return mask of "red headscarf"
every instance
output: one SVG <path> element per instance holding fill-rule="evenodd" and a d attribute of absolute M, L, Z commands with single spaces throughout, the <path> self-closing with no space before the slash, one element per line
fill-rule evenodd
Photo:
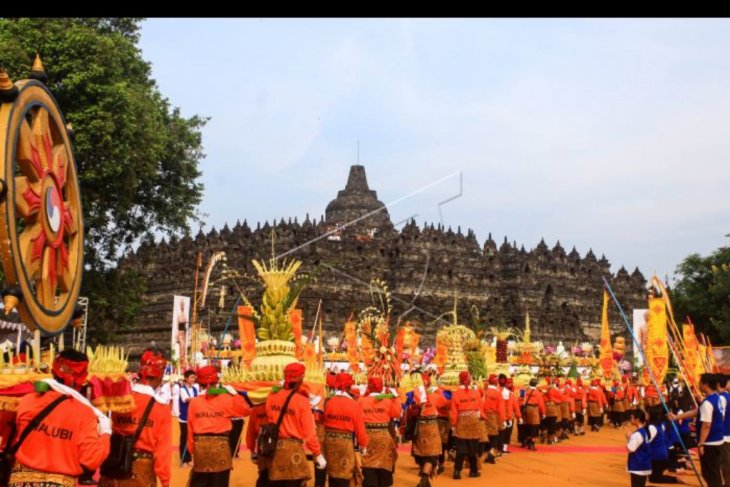
<path fill-rule="evenodd" d="M 372 376 L 368 378 L 368 393 L 378 393 L 382 392 L 383 388 L 383 381 L 381 377 Z"/>
<path fill-rule="evenodd" d="M 498 383 L 498 376 L 495 374 L 490 374 L 488 378 L 488 384 L 491 385 L 497 385 Z"/>
<path fill-rule="evenodd" d="M 464 385 L 468 386 L 471 382 L 471 377 L 468 371 L 461 371 L 459 375 L 459 381 L 460 385 Z"/>
<path fill-rule="evenodd" d="M 217 383 L 219 378 L 218 377 L 218 372 L 217 368 L 211 365 L 207 365 L 197 370 L 197 379 L 198 383 L 202 386 L 209 386 Z"/>
<path fill-rule="evenodd" d="M 66 357 L 56 356 L 52 365 L 52 370 L 54 375 L 61 379 L 64 384 L 75 389 L 80 389 L 85 382 L 88 375 L 88 357 L 84 360 L 76 360 Z"/>
<path fill-rule="evenodd" d="M 580 378 L 579 377 L 576 381 L 576 385 L 580 387 L 584 386 L 583 385 L 582 379 Z"/>
<path fill-rule="evenodd" d="M 160 353 L 152 351 L 145 351 L 140 360 L 140 367 L 139 374 L 142 379 L 149 378 L 158 378 L 163 377 L 167 363 L 164 357 Z"/>
<path fill-rule="evenodd" d="M 571 379 L 568 379 L 565 381 L 565 385 L 568 386 L 572 386 L 573 384 Z"/>
<path fill-rule="evenodd" d="M 347 391 L 349 392 L 354 382 L 352 377 L 349 373 L 345 372 L 341 372 L 337 374 L 336 381 L 336 387 L 338 390 Z"/>
<path fill-rule="evenodd" d="M 306 371 L 305 366 L 298 362 L 294 362 L 286 366 L 284 370 L 284 381 L 286 386 L 297 383 L 302 381 L 304 377 Z"/>
<path fill-rule="evenodd" d="M 593 379 L 591 383 L 593 387 L 594 386 L 600 386 L 600 379 Z"/>

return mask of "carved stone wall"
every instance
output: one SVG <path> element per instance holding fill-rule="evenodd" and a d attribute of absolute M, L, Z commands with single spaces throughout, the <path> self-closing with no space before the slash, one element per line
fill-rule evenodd
<path fill-rule="evenodd" d="M 221 250 L 226 252 L 229 265 L 254 277 L 251 259 L 270 258 L 272 230 L 278 254 L 302 246 L 289 256 L 303 260 L 303 271 L 307 272 L 321 264 L 325 266 L 316 282 L 306 288 L 300 300 L 305 329 L 312 326 L 320 298 L 326 332 L 339 335 L 348 316 L 371 304 L 368 284 L 373 277 L 385 280 L 394 293 L 396 318 L 407 311 L 406 319 L 419 321 L 424 344 L 433 343 L 436 329 L 445 323 L 433 323 L 436 317 L 452 308 L 454 295 L 458 293 L 459 315 L 466 318 L 473 305 L 490 324 L 504 323 L 522 328 L 526 311 L 530 313 L 533 336 L 550 342 L 563 341 L 567 347 L 577 340 L 596 340 L 600 333 L 602 277 L 606 276 L 629 316 L 632 309 L 645 307 L 645 279 L 637 268 L 631 275 L 622 267 L 612 276 L 608 260 L 603 255 L 599 261 L 590 249 L 583 258 L 574 248 L 567 254 L 559 241 L 551 250 L 542 239 L 530 252 L 506 240 L 498 247 L 490 235 L 482 246 L 470 229 L 467 233 L 429 224 L 420 227 L 411 221 L 399 230 L 394 229 L 387 212 L 373 190 L 369 190 L 363 166 L 352 166 L 346 187 L 327 207 L 325 220 L 266 222 L 251 229 L 246 221 L 220 230 L 168 242 L 142 246 L 120 264 L 122 268 L 139 270 L 148 280 L 147 304 L 135 329 L 125 333 L 120 338 L 130 345 L 132 354 L 138 353 L 153 340 L 165 349 L 170 341 L 173 294 L 193 296 L 196 253 L 202 251 L 205 263 L 212 253 Z M 235 290 L 228 290 L 223 310 L 218 308 L 220 289 L 213 288 L 201 316 L 215 334 L 223 330 L 237 296 Z M 259 302 L 262 290 L 249 280 L 243 280 L 238 284 L 254 302 Z M 612 305 L 609 316 L 614 333 L 626 335 L 625 327 Z M 237 334 L 237 320 L 232 316 L 229 329 Z M 343 225 L 360 218 L 354 225 Z"/>

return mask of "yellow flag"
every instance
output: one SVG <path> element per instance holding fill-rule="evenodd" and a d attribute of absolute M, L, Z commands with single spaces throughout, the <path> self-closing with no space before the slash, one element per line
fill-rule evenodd
<path fill-rule="evenodd" d="M 613 352 L 611 343 L 608 319 L 608 293 L 604 290 L 603 294 L 602 323 L 600 345 L 600 351 L 599 362 L 605 378 L 610 378 L 613 367 Z"/>
<path fill-rule="evenodd" d="M 667 310 L 665 301 L 661 298 L 650 298 L 649 303 L 649 322 L 647 328 L 646 352 L 647 365 L 651 371 L 657 383 L 661 384 L 664 380 L 668 368 L 669 360 L 669 352 L 667 338 Z"/>

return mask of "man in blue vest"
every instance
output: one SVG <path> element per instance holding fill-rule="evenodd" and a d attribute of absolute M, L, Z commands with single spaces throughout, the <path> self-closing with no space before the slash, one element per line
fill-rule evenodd
<path fill-rule="evenodd" d="M 180 460 L 183 466 L 190 465 L 192 457 L 187 448 L 188 442 L 188 430 L 187 425 L 189 402 L 199 395 L 199 387 L 197 383 L 197 377 L 194 370 L 187 370 L 184 375 L 184 379 L 183 383 L 180 387 L 179 402 L 179 414 L 180 438 L 179 442 Z"/>
<path fill-rule="evenodd" d="M 717 393 L 718 383 L 718 374 L 705 373 L 700 376 L 700 388 L 705 397 L 699 408 L 699 418 L 696 429 L 699 433 L 698 442 L 698 450 L 703 477 L 708 487 L 722 487 L 721 461 L 725 439 L 725 414 L 727 406 L 726 398 Z"/>
<path fill-rule="evenodd" d="M 730 487 L 730 415 L 727 408 L 730 407 L 730 393 L 727 389 L 729 376 L 725 374 L 718 374 L 718 391 L 720 395 L 725 398 L 726 406 L 724 424 L 724 443 L 722 449 L 721 463 L 722 467 L 722 474 L 724 483 L 724 487 Z"/>

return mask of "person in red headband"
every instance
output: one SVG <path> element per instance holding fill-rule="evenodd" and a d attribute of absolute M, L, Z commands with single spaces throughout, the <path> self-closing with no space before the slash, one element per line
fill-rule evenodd
<path fill-rule="evenodd" d="M 577 378 L 575 387 L 572 387 L 571 393 L 574 403 L 575 418 L 574 423 L 574 435 L 580 436 L 585 434 L 584 429 L 587 405 L 586 398 L 586 391 L 581 378 Z"/>
<path fill-rule="evenodd" d="M 250 414 L 250 403 L 231 386 L 219 387 L 219 372 L 214 366 L 208 365 L 197 370 L 197 379 L 201 389 L 201 395 L 191 400 L 188 411 L 188 447 L 193 456 L 193 466 L 188 487 L 221 487 L 228 486 L 232 464 L 232 454 L 229 442 L 232 425 L 231 418 L 236 417 L 244 418 Z"/>
<path fill-rule="evenodd" d="M 365 427 L 362 410 L 350 393 L 354 381 L 351 375 L 345 372 L 340 372 L 335 379 L 336 390 L 333 396 L 327 401 L 324 411 L 325 438 L 324 443 L 324 455 L 327 462 L 327 473 L 330 487 L 347 487 L 355 474 L 357 450 L 358 446 L 363 457 L 367 455 L 368 438 Z"/>
<path fill-rule="evenodd" d="M 313 410 L 316 425 L 317 439 L 321 447 L 324 443 L 325 437 L 324 412 L 324 406 L 328 400 L 326 398 L 317 408 Z M 333 371 L 329 371 L 326 377 L 327 396 L 335 395 L 337 374 Z M 315 472 L 314 487 L 325 487 L 327 478 L 327 474 L 326 469 L 315 468 L 314 474 Z"/>
<path fill-rule="evenodd" d="M 630 417 L 630 414 L 638 410 L 641 400 L 640 392 L 635 380 L 630 380 L 629 376 L 627 375 L 623 377 L 627 378 L 625 385 L 626 391 L 626 418 Z"/>
<path fill-rule="evenodd" d="M 452 441 L 451 436 L 451 423 L 450 419 L 451 405 L 451 391 L 440 385 L 434 393 L 435 395 L 433 400 L 437 409 L 437 423 L 441 440 L 441 452 L 437 469 L 438 474 L 444 473 L 445 468 L 445 461 L 446 453 L 449 449 L 449 445 Z"/>
<path fill-rule="evenodd" d="M 108 418 L 98 419 L 101 413 L 90 405 L 67 393 L 67 387 L 79 392 L 88 375 L 88 357 L 80 352 L 68 349 L 58 353 L 52 365 L 53 381 L 49 381 L 50 391 L 30 393 L 20 398 L 14 420 L 15 434 L 9 442 L 15 446 L 19 436 L 28 426 L 31 421 L 45 409 L 53 404 L 53 409 L 42 421 L 40 426 L 31 431 L 20 446 L 15 456 L 16 461 L 9 485 L 21 486 L 50 485 L 76 485 L 77 479 L 85 471 L 95 471 L 109 453 L 111 427 Z"/>
<path fill-rule="evenodd" d="M 566 379 L 562 386 L 557 386 L 560 393 L 561 402 L 560 403 L 560 411 L 561 421 L 559 427 L 559 434 L 561 439 L 565 440 L 569 439 L 569 432 L 573 430 L 573 422 L 576 416 L 572 390 L 572 382 L 570 379 Z"/>
<path fill-rule="evenodd" d="M 418 487 L 430 487 L 430 480 L 438 471 L 439 460 L 443 453 L 443 447 L 437 420 L 439 412 L 446 406 L 446 399 L 440 391 L 431 388 L 431 376 L 427 374 L 420 374 L 423 385 L 416 388 L 413 392 L 414 401 L 418 409 L 415 431 L 412 443 L 412 454 L 415 458 L 420 470 L 419 472 L 421 479 Z M 419 374 L 416 372 L 411 375 Z"/>
<path fill-rule="evenodd" d="M 327 463 L 322 453 L 321 447 L 317 437 L 314 417 L 307 393 L 302 387 L 306 368 L 301 363 L 293 363 L 286 366 L 284 370 L 284 387 L 268 396 L 266 403 L 267 422 L 274 425 L 282 415 L 282 420 L 278 435 L 279 441 L 276 451 L 270 461 L 269 477 L 270 487 L 297 487 L 311 478 L 310 466 L 308 462 L 304 461 L 306 454 L 304 447 L 314 455 L 316 468 L 321 470 L 325 468 Z"/>
<path fill-rule="evenodd" d="M 560 404 L 562 401 L 562 395 L 555 385 L 557 378 L 553 379 L 546 377 L 547 389 L 544 395 L 546 412 L 544 421 L 544 425 L 542 439 L 542 443 L 554 444 L 558 443 L 558 439 L 560 435 L 558 428 L 561 416 L 560 411 Z"/>
<path fill-rule="evenodd" d="M 397 455 L 396 451 L 395 430 L 393 421 L 400 417 L 401 411 L 401 404 L 399 398 L 383 390 L 383 378 L 371 376 L 368 380 L 367 390 L 365 395 L 359 398 L 358 403 L 361 409 L 368 439 L 368 454 L 363 456 L 363 487 L 390 487 L 393 483 L 393 474 Z"/>
<path fill-rule="evenodd" d="M 603 423 L 603 417 L 604 409 L 607 408 L 607 399 L 600 385 L 600 380 L 595 378 L 592 382 L 590 387 L 586 393 L 586 397 L 588 417 L 588 423 L 591 427 L 591 431 L 599 431 Z"/>
<path fill-rule="evenodd" d="M 537 387 L 538 383 L 537 379 L 530 379 L 528 388 L 525 391 L 525 396 L 522 402 L 523 410 L 523 415 L 525 426 L 525 439 L 524 446 L 533 451 L 536 450 L 535 442 L 538 436 L 541 422 L 545 420 L 546 408 L 544 402 L 543 393 Z"/>
<path fill-rule="evenodd" d="M 170 450 L 172 439 L 172 419 L 169 407 L 158 400 L 155 392 L 161 385 L 167 363 L 160 351 L 146 350 L 141 356 L 139 373 L 140 381 L 131 388 L 135 404 L 135 410 L 129 413 L 112 413 L 113 432 L 122 435 L 134 435 L 147 410 L 147 417 L 138 440 L 134 446 L 133 477 L 139 480 L 141 486 L 146 481 L 148 486 L 159 480 L 163 487 L 168 487 L 171 482 L 171 459 Z M 123 481 L 107 477 L 102 467 L 100 487 L 114 487 L 134 484 L 124 484 Z"/>
<path fill-rule="evenodd" d="M 502 434 L 501 440 L 502 450 L 503 453 L 510 453 L 509 447 L 515 422 L 520 421 L 522 417 L 519 405 L 516 397 L 513 391 L 514 387 L 512 378 L 508 378 L 500 373 L 500 381 L 502 397 L 505 403 L 506 427 Z M 502 377 L 504 377 L 504 381 L 502 381 Z"/>
<path fill-rule="evenodd" d="M 613 400 L 611 406 L 611 421 L 615 428 L 620 428 L 626 420 L 625 415 L 626 407 L 625 403 L 626 397 L 626 390 L 624 386 L 625 384 L 620 383 L 618 380 L 614 380 L 612 390 Z"/>
<path fill-rule="evenodd" d="M 479 391 L 470 388 L 471 377 L 468 371 L 462 371 L 459 376 L 460 387 L 452 394 L 451 405 L 451 419 L 456 439 L 456 454 L 453 477 L 455 479 L 460 479 L 464 461 L 468 456 L 470 467 L 470 477 L 479 477 L 478 465 L 479 443 L 482 433 L 482 425 L 480 421 L 480 415 L 483 408 L 482 396 Z"/>
<path fill-rule="evenodd" d="M 499 442 L 500 436 L 500 432 L 506 428 L 506 418 L 505 403 L 501 392 L 498 388 L 498 376 L 492 373 L 488 378 L 488 383 L 484 391 L 482 412 L 486 436 L 488 441 L 482 442 L 481 449 L 487 452 L 487 463 L 493 464 L 496 463 L 495 459 L 501 446 Z"/>

